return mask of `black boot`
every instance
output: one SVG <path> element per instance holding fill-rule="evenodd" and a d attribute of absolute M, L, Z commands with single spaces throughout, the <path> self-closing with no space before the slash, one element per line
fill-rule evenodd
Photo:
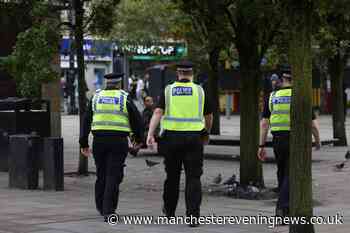
<path fill-rule="evenodd" d="M 170 218 L 171 217 L 175 217 L 175 213 L 170 211 L 165 208 L 165 205 L 163 205 L 162 208 L 162 212 L 166 217 Z"/>

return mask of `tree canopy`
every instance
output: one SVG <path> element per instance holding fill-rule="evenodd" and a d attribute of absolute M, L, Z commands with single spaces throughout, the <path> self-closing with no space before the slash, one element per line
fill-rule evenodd
<path fill-rule="evenodd" d="M 121 41 L 143 43 L 158 41 L 175 40 L 184 40 L 184 34 L 188 29 L 188 21 L 187 19 L 172 1 L 166 0 L 121 0 L 121 1 L 114 11 L 116 19 L 110 35 L 111 38 Z"/>
<path fill-rule="evenodd" d="M 17 37 L 17 41 L 12 54 L 8 58 L 3 61 L 2 65 L 15 79 L 21 96 L 35 98 L 40 97 L 41 89 L 41 83 L 50 81 L 58 76 L 57 70 L 54 69 L 52 65 L 58 54 L 58 45 L 60 40 L 60 36 L 58 32 L 59 21 L 58 18 L 52 15 L 50 9 L 47 5 L 37 2 L 32 5 L 29 12 L 32 26 L 24 32 L 20 32 Z"/>

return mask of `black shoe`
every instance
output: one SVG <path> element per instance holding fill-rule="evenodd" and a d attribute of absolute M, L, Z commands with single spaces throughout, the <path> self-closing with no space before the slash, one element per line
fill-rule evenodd
<path fill-rule="evenodd" d="M 192 228 L 199 227 L 200 225 L 198 221 L 198 220 L 200 216 L 199 214 L 190 214 L 186 213 L 186 215 L 187 217 L 197 221 L 193 222 L 191 220 L 191 223 L 187 225 Z"/>
<path fill-rule="evenodd" d="M 167 217 L 175 217 L 175 213 L 172 213 L 167 210 L 163 204 L 162 209 L 162 213 Z"/>
<path fill-rule="evenodd" d="M 195 228 L 200 226 L 200 224 L 198 223 L 194 223 L 187 225 L 192 228 Z"/>

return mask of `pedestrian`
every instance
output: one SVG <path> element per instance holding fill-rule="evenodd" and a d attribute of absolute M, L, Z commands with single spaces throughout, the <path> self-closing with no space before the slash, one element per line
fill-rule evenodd
<path fill-rule="evenodd" d="M 119 192 L 119 186 L 122 181 L 124 174 L 123 172 L 125 164 L 125 160 L 128 153 L 128 137 L 130 132 L 133 132 L 135 138 L 138 143 L 142 143 L 143 135 L 143 128 L 141 116 L 126 92 L 121 89 L 123 74 L 109 74 L 104 76 L 107 80 L 106 88 L 97 92 L 93 97 L 89 103 L 88 109 L 83 122 L 80 139 L 81 153 L 86 156 L 92 154 L 89 148 L 88 137 L 91 130 L 93 137 L 93 145 L 92 152 L 95 161 L 97 178 L 95 186 L 95 202 L 97 210 L 104 218 L 107 221 L 108 216 L 115 213 L 118 204 Z"/>
<path fill-rule="evenodd" d="M 276 216 L 289 216 L 289 157 L 290 119 L 290 113 L 292 90 L 292 76 L 288 73 L 284 73 L 282 76 L 282 85 L 277 91 L 273 91 L 270 96 L 269 101 L 265 103 L 264 110 L 261 122 L 260 141 L 259 149 L 257 155 L 260 160 L 264 161 L 266 158 L 265 144 L 269 128 L 271 127 L 271 132 L 273 136 L 273 149 L 277 165 L 277 172 L 279 196 L 276 207 Z M 313 111 L 312 116 L 312 133 L 315 139 L 317 149 L 320 149 L 320 141 L 318 125 L 315 114 Z"/>
<path fill-rule="evenodd" d="M 202 139 L 207 139 L 212 125 L 212 108 L 208 97 L 201 86 L 193 83 L 193 64 L 188 61 L 181 61 L 177 66 L 177 72 L 178 80 L 166 87 L 154 112 L 151 121 L 147 139 L 147 145 L 152 146 L 155 142 L 154 132 L 161 120 L 161 126 L 163 131 L 159 143 L 159 152 L 164 156 L 164 160 L 166 175 L 164 186 L 163 200 L 164 202 L 162 212 L 169 217 L 174 217 L 179 197 L 179 187 L 182 165 L 184 166 L 186 181 L 185 193 L 186 205 L 186 215 L 195 219 L 200 216 L 200 207 L 202 198 L 201 183 L 200 179 L 203 172 L 203 144 L 208 142 Z M 192 222 L 189 226 L 193 227 L 198 226 L 198 222 Z"/>
<path fill-rule="evenodd" d="M 142 78 L 138 78 L 137 80 L 136 93 L 136 97 L 139 102 L 142 102 L 143 93 L 144 87 L 144 85 L 145 87 L 144 82 Z"/>
<path fill-rule="evenodd" d="M 148 131 L 150 123 L 153 113 L 154 109 L 154 105 L 153 98 L 151 96 L 148 96 L 144 97 L 144 109 L 142 113 L 142 117 L 145 131 L 145 135 L 147 133 L 148 135 Z M 147 138 L 147 135 L 146 136 Z"/>

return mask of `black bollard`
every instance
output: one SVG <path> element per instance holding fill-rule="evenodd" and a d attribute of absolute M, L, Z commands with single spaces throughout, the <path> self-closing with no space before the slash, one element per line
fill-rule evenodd
<path fill-rule="evenodd" d="M 0 171 L 4 172 L 8 172 L 8 166 L 9 148 L 9 137 L 7 133 L 7 132 L 0 130 Z"/>
<path fill-rule="evenodd" d="M 63 139 L 61 138 L 50 137 L 44 139 L 44 145 L 42 159 L 43 168 L 44 190 L 49 190 L 64 191 L 64 168 L 63 143 Z"/>
<path fill-rule="evenodd" d="M 39 174 L 38 163 L 40 152 L 40 137 L 31 135 L 11 135 L 9 148 L 10 146 L 9 163 L 9 188 L 33 189 L 37 189 L 38 187 Z"/>

